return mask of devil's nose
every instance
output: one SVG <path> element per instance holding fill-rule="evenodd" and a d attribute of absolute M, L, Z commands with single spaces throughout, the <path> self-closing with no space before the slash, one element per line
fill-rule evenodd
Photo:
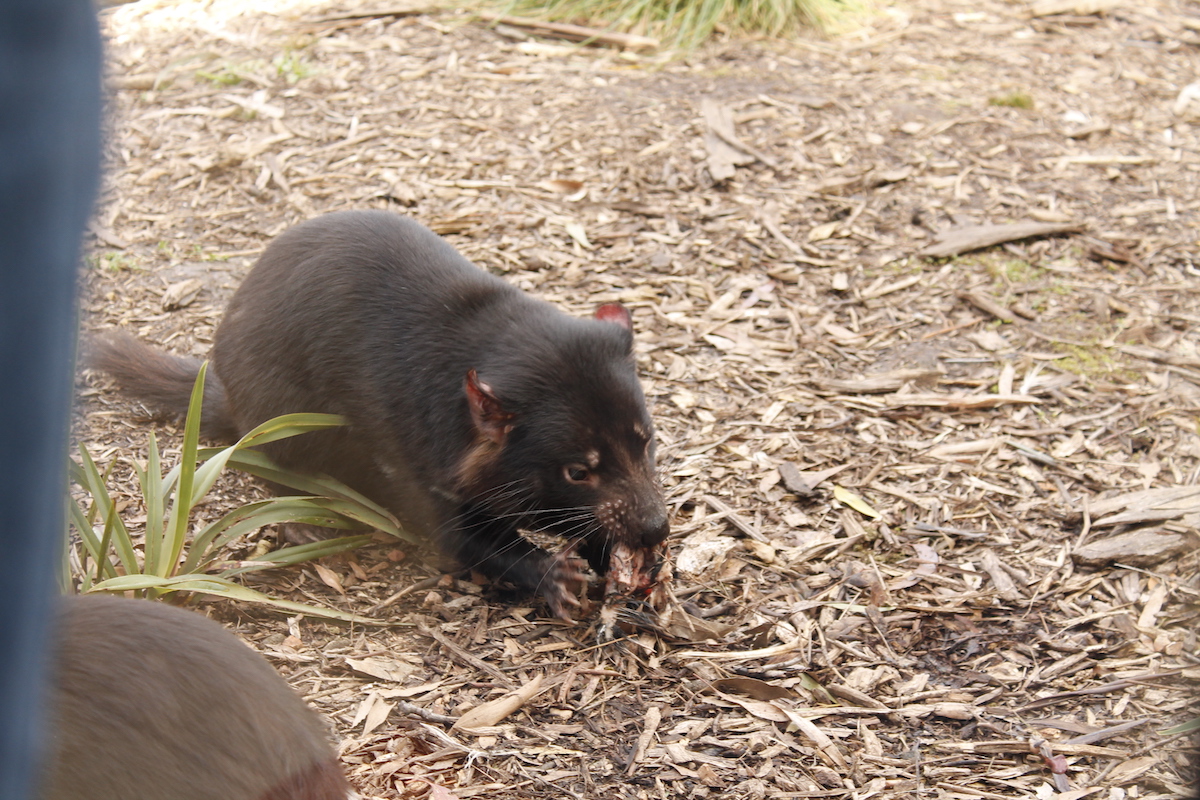
<path fill-rule="evenodd" d="M 661 513 L 654 516 L 647 520 L 646 525 L 642 533 L 642 545 L 645 547 L 652 547 L 658 545 L 666 539 L 669 533 L 669 523 L 665 508 Z"/>

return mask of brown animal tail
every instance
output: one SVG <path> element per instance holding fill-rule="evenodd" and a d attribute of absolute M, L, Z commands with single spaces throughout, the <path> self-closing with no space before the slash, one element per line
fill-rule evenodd
<path fill-rule="evenodd" d="M 186 417 L 192 390 L 201 365 L 201 360 L 171 355 L 151 347 L 127 334 L 115 332 L 93 337 L 84 346 L 83 362 L 86 367 L 106 372 L 118 382 L 122 394 L 142 402 L 153 411 L 168 418 L 182 420 Z M 240 436 L 229 409 L 224 386 L 210 367 L 206 375 L 201 421 L 201 435 L 208 439 L 226 442 L 234 442 Z"/>

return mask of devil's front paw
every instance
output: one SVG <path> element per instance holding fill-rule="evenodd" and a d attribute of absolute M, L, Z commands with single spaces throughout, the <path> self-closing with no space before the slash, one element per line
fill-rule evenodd
<path fill-rule="evenodd" d="M 540 588 L 541 594 L 546 600 L 553 614 L 563 620 L 572 621 L 571 610 L 580 607 L 580 594 L 587 581 L 587 576 L 584 570 L 587 565 L 585 561 L 567 552 L 560 552 L 551 558 Z"/>

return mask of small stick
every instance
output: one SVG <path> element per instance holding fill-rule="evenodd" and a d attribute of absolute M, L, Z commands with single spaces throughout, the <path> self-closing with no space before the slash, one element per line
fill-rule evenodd
<path fill-rule="evenodd" d="M 1013 323 L 1015 318 L 1013 312 L 986 295 L 979 293 L 962 291 L 958 293 L 959 297 L 1005 323 Z"/>
<path fill-rule="evenodd" d="M 580 42 L 594 42 L 633 50 L 646 49 L 653 50 L 660 46 L 659 40 L 654 38 L 608 31 L 589 27 L 495 14 L 488 12 L 480 12 L 478 16 L 483 20 L 526 29 L 543 34 Z"/>
<path fill-rule="evenodd" d="M 461 662 L 487 673 L 493 677 L 508 689 L 513 689 L 515 685 L 512 680 L 496 667 L 469 653 L 440 632 L 424 626 L 418 626 L 419 633 L 435 640 L 448 650 L 452 656 Z"/>

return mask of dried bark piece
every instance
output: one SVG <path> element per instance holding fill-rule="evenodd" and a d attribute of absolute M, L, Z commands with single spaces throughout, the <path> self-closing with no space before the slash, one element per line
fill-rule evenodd
<path fill-rule="evenodd" d="M 1089 510 L 1094 520 L 1091 526 L 1100 527 L 1158 521 L 1177 518 L 1190 514 L 1200 513 L 1200 486 L 1179 486 L 1138 491 L 1106 499 L 1093 503 Z"/>
<path fill-rule="evenodd" d="M 909 575 L 896 579 L 888 584 L 888 591 L 895 591 L 915 585 L 928 576 L 936 574 L 940 563 L 940 558 L 936 550 L 924 543 L 915 543 L 914 548 L 918 561 L 918 565 Z"/>
<path fill-rule="evenodd" d="M 878 394 L 894 392 L 911 382 L 923 383 L 936 380 L 943 373 L 932 369 L 898 369 L 886 372 L 868 375 L 860 379 L 848 380 L 829 379 L 820 381 L 819 385 L 825 389 L 842 393 L 859 394 Z"/>
<path fill-rule="evenodd" d="M 542 676 L 538 675 L 518 689 L 500 698 L 480 704 L 462 714 L 451 729 L 470 729 L 491 727 L 513 714 L 541 691 Z"/>
<path fill-rule="evenodd" d="M 169 285 L 163 295 L 161 301 L 163 311 L 171 311 L 186 307 L 195 301 L 201 291 L 204 287 L 204 283 L 198 279 L 189 279 Z"/>
<path fill-rule="evenodd" d="M 998 596 L 1007 601 L 1013 602 L 1020 601 L 1023 597 L 1012 578 L 995 552 L 991 550 L 984 550 L 981 556 L 981 566 L 990 578 Z"/>
<path fill-rule="evenodd" d="M 784 462 L 778 469 L 786 487 L 791 491 L 802 496 L 810 495 L 819 484 L 836 474 L 850 467 L 848 463 L 840 466 L 818 471 L 802 471 L 790 462 Z"/>
<path fill-rule="evenodd" d="M 732 110 L 710 99 L 706 98 L 701 100 L 700 109 L 706 125 L 704 140 L 708 155 L 708 168 L 714 182 L 721 182 L 733 176 L 737 166 L 749 164 L 757 160 L 763 160 L 760 155 L 739 140 L 734 132 Z"/>
<path fill-rule="evenodd" d="M 1152 347 L 1141 345 L 1120 345 L 1117 349 L 1128 355 L 1158 363 L 1183 367 L 1200 367 L 1200 358 L 1172 354 Z"/>
<path fill-rule="evenodd" d="M 1135 531 L 1089 542 L 1075 550 L 1072 556 L 1076 562 L 1091 566 L 1101 566 L 1115 562 L 1137 567 L 1151 566 L 1181 553 L 1194 545 L 1194 540 L 1186 535 L 1162 532 L 1156 529 Z"/>
<path fill-rule="evenodd" d="M 959 297 L 975 306 L 981 310 L 1004 322 L 1011 323 L 1015 320 L 1014 313 L 989 296 L 978 292 L 968 292 L 964 291 L 957 293 Z"/>
<path fill-rule="evenodd" d="M 1155 756 L 1141 756 L 1117 765 L 1108 775 L 1108 781 L 1114 785 L 1123 785 L 1132 783 L 1142 776 L 1160 760 Z"/>
<path fill-rule="evenodd" d="M 625 774 L 632 775 L 636 770 L 637 766 L 645 759 L 647 751 L 654 737 L 662 718 L 660 706 L 652 705 L 646 711 L 643 730 L 638 739 L 634 754 L 630 760 Z"/>
<path fill-rule="evenodd" d="M 743 651 L 698 651 L 694 650 L 684 651 L 677 651 L 669 654 L 673 657 L 682 659 L 701 658 L 716 660 L 752 660 L 770 658 L 791 652 L 801 647 L 804 642 L 799 637 L 789 642 L 769 647 Z"/>
<path fill-rule="evenodd" d="M 957 410 L 974 410 L 990 408 L 1008 404 L 1035 404 L 1041 402 L 1036 396 L 1018 394 L 1008 395 L 993 394 L 957 395 L 916 394 L 910 395 L 897 394 L 887 397 L 891 408 L 902 408 L 908 406 L 930 407 Z"/>
<path fill-rule="evenodd" d="M 687 642 L 693 642 L 709 640 L 714 641 L 720 641 L 732 630 L 733 626 L 700 618 L 690 614 L 677 607 L 671 607 L 663 616 L 665 620 L 660 620 L 663 634 L 678 641 Z"/>
<path fill-rule="evenodd" d="M 970 441 L 944 444 L 933 447 L 925 454 L 932 458 L 955 459 L 961 456 L 981 455 L 994 453 L 1008 444 L 1007 440 L 1001 436 Z"/>
<path fill-rule="evenodd" d="M 1067 233 L 1079 233 L 1086 227 L 1078 223 L 1048 223 L 1027 221 L 1008 224 L 976 225 L 942 232 L 938 234 L 935 242 L 918 251 L 918 255 L 929 257 L 948 257 L 998 244 L 1022 239 Z"/>
<path fill-rule="evenodd" d="M 798 729 L 802 736 L 810 740 L 816 747 L 817 754 L 830 766 L 838 769 L 844 772 L 848 770 L 848 764 L 839 747 L 822 731 L 810 720 L 786 707 L 780 708 L 788 717 L 790 722 Z"/>
<path fill-rule="evenodd" d="M 676 551 L 673 565 L 683 580 L 695 580 L 726 563 L 728 553 L 737 546 L 738 540 L 728 535 L 706 536 L 702 534 L 689 537 Z"/>

